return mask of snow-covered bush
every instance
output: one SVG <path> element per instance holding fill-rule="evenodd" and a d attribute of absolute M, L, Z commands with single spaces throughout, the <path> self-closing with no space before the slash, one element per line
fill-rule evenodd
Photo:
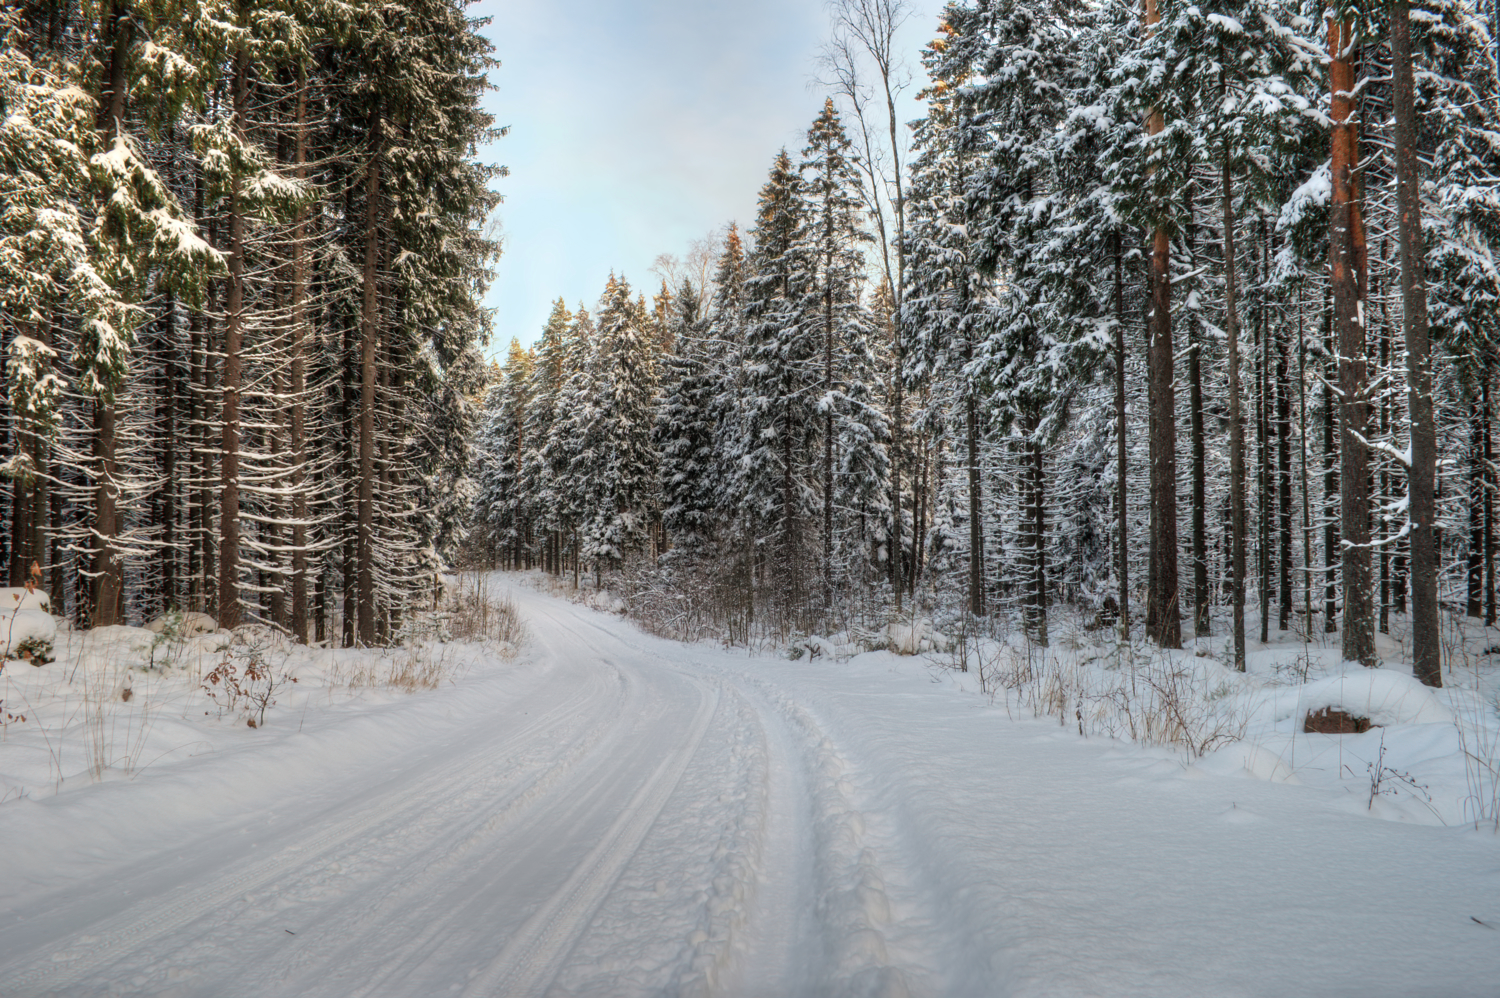
<path fill-rule="evenodd" d="M 946 636 L 934 630 L 933 623 L 930 619 L 919 618 L 912 621 L 899 621 L 890 623 L 886 630 L 886 639 L 890 649 L 901 655 L 914 655 L 926 652 L 948 652 L 951 643 Z"/>
<path fill-rule="evenodd" d="M 38 666 L 53 661 L 54 647 L 57 631 L 56 621 L 46 610 L 35 608 L 0 611 L 0 659 L 21 660 Z"/>

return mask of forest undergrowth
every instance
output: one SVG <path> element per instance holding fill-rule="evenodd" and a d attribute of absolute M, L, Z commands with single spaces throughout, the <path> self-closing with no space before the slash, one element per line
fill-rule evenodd
<path fill-rule="evenodd" d="M 959 621 L 948 652 L 927 654 L 931 668 L 964 677 L 966 685 L 1013 715 L 1049 719 L 1083 737 L 1123 740 L 1166 749 L 1183 766 L 1221 774 L 1340 788 L 1366 810 L 1393 818 L 1500 829 L 1500 632 L 1453 614 L 1443 614 L 1444 684 L 1440 690 L 1424 687 L 1412 677 L 1408 615 L 1392 614 L 1389 633 L 1377 635 L 1378 669 L 1343 661 L 1339 632 L 1271 629 L 1269 643 L 1250 642 L 1245 673 L 1233 669 L 1227 628 L 1216 618 L 1215 635 L 1186 641 L 1183 650 L 1164 650 L 1145 639 L 1121 640 L 1116 629 L 1089 626 L 1096 621 L 1060 613 L 1049 646 L 1040 646 L 1002 619 Z M 1330 709 L 1371 720 L 1368 730 L 1342 735 L 1305 730 L 1309 715 Z"/>
<path fill-rule="evenodd" d="M 1374 670 L 1342 661 L 1341 634 L 1293 613 L 1289 629 L 1268 628 L 1269 642 L 1250 641 L 1245 672 L 1233 670 L 1226 607 L 1211 618 L 1212 636 L 1186 639 L 1182 650 L 1160 649 L 1137 628 L 1134 640 L 1121 640 L 1117 627 L 1102 626 L 1096 612 L 1055 605 L 1047 645 L 1030 638 L 1017 613 L 969 616 L 936 593 L 907 604 L 901 615 L 875 600 L 867 607 L 854 600 L 828 633 L 797 631 L 774 620 L 746 623 L 731 594 L 646 572 L 579 577 L 531 572 L 519 576 L 530 586 L 628 619 L 655 636 L 824 665 L 859 664 L 868 656 L 900 656 L 923 664 L 936 680 L 983 699 L 1010 716 L 1049 720 L 1082 738 L 1127 742 L 1163 752 L 1162 760 L 1196 774 L 1209 773 L 1325 787 L 1365 812 L 1400 820 L 1500 829 L 1500 630 L 1456 614 L 1443 613 L 1444 687 L 1426 688 L 1412 677 L 1409 614 L 1390 613 L 1389 632 L 1377 635 L 1380 666 Z M 1343 735 L 1303 731 L 1307 716 L 1327 707 L 1372 720 L 1370 730 Z"/>
<path fill-rule="evenodd" d="M 450 576 L 435 607 L 413 611 L 393 642 L 384 647 L 343 649 L 300 645 L 285 633 L 261 623 L 199 634 L 179 613 L 161 618 L 159 631 L 123 626 L 58 631 L 52 662 L 35 667 L 19 659 L 0 664 L 0 743 L 6 750 L 0 768 L 0 797 L 54 794 L 75 783 L 134 777 L 154 764 L 238 744 L 243 735 L 225 741 L 225 731 L 301 727 L 309 713 L 424 691 L 462 680 L 479 656 L 514 658 L 526 641 L 526 631 L 513 601 L 477 572 Z"/>

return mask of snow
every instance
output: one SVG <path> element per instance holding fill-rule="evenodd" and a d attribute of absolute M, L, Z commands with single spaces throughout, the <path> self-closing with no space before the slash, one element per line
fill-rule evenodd
<path fill-rule="evenodd" d="M 0 995 L 289 995 L 1223 995 L 1491 995 L 1500 970 L 1500 838 L 1461 820 L 1440 824 L 1385 767 L 1423 784 L 1446 816 L 1460 738 L 1478 755 L 1486 700 L 1478 687 L 1413 691 L 1395 667 L 1356 671 L 1319 646 L 1257 646 L 1244 678 L 1187 649 L 1175 666 L 1197 669 L 1244 720 L 1244 737 L 1193 760 L 1180 749 L 1078 734 L 1072 714 L 1036 716 L 1014 697 L 978 690 L 978 674 L 950 670 L 951 654 L 761 655 L 649 637 L 621 616 L 516 586 L 512 589 L 532 641 L 514 658 L 483 645 L 433 644 L 384 652 L 295 649 L 256 633 L 169 640 L 135 628 L 61 635 L 58 664 L 0 675 L 6 710 L 23 695 L 43 709 L 62 742 L 49 751 L 34 720 L 6 725 L 1 744 Z M 256 730 L 214 707 L 190 679 L 247 647 L 297 679 Z M 1303 735 L 1294 715 L 1301 705 L 1339 703 L 1373 711 L 1387 726 L 1358 736 Z M 402 664 L 442 659 L 445 680 L 411 695 L 348 677 Z M 117 726 L 114 761 L 92 778 L 86 719 L 97 709 Z M 1110 669 L 1059 636 L 1054 643 L 1080 681 Z M 1385 766 L 1375 794 L 1366 761 Z M 90 698 L 84 676 L 113 699 Z"/>
<path fill-rule="evenodd" d="M 1315 210 L 1323 208 L 1331 203 L 1333 183 L 1329 164 L 1325 162 L 1317 167 L 1307 179 L 1291 195 L 1283 207 L 1276 226 L 1278 232 L 1287 231 L 1300 223 Z"/>
<path fill-rule="evenodd" d="M 1236 742 L 1200 758 L 1191 768 L 1200 772 L 1223 776 L 1242 775 L 1250 778 L 1274 782 L 1300 784 L 1291 767 L 1281 756 L 1261 746 L 1242 742 Z"/>
<path fill-rule="evenodd" d="M 50 597 L 46 591 L 21 587 L 0 587 L 0 613 L 18 609 L 50 611 Z"/>

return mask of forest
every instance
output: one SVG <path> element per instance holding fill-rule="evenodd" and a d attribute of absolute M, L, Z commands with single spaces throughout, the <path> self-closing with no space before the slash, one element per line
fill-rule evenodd
<path fill-rule="evenodd" d="M 622 593 L 635 616 L 680 636 L 822 635 L 908 615 L 1020 630 L 1044 647 L 1058 614 L 1167 648 L 1220 632 L 1239 667 L 1255 630 L 1338 636 L 1345 659 L 1376 665 L 1375 634 L 1405 628 L 1417 677 L 1439 685 L 1441 615 L 1496 621 L 1494 387 L 1500 229 L 1495 13 L 1461 0 L 1322 5 L 1266 0 L 1103 2 L 1070 9 L 987 0 L 948 4 L 919 54 L 896 47 L 911 10 L 902 0 L 836 0 L 819 73 L 821 104 L 800 148 L 772 151 L 755 218 L 659 259 L 650 289 L 613 275 L 597 303 L 556 303 L 538 342 L 485 366 L 500 168 L 477 153 L 504 133 L 480 106 L 495 62 L 482 22 L 453 0 L 366 4 L 35 0 L 0 11 L 0 377 L 4 383 L 0 554 L 12 585 L 39 584 L 80 628 L 201 610 L 225 626 L 259 620 L 306 642 L 365 646 L 397 641 L 408 609 L 435 601 L 443 571 L 464 563 L 535 569 Z M 924 105 L 918 121 L 900 121 L 897 98 L 912 87 Z"/>
<path fill-rule="evenodd" d="M 1441 686 L 1440 616 L 1496 621 L 1494 389 L 1500 234 L 1500 151 L 1493 16 L 1464 0 L 1315 4 L 1273 0 L 1151 0 L 1066 6 L 987 0 L 948 3 L 919 57 L 926 79 L 908 81 L 894 37 L 911 10 L 900 0 L 836 0 L 820 75 L 828 94 L 800 149 L 775 153 L 748 233 L 730 224 L 681 258 L 661 256 L 650 301 L 617 274 L 594 307 L 557 301 L 540 340 L 492 369 L 478 441 L 471 554 L 499 567 L 536 568 L 621 592 L 633 614 L 665 634 L 744 641 L 758 635 L 828 634 L 916 613 L 968 626 L 1015 626 L 1042 647 L 1058 614 L 1169 649 L 1217 632 L 1242 671 L 1248 640 L 1280 632 L 1335 636 L 1345 660 L 1376 665 L 1375 634 L 1401 624 L 1417 679 Z M 924 117 L 898 121 L 895 95 L 919 85 Z"/>
<path fill-rule="evenodd" d="M 499 134 L 481 103 L 494 61 L 481 27 L 456 0 L 387 3 L 220 0 L 23 0 L 0 8 L 0 373 L 4 386 L 0 553 L 11 586 L 40 585 L 76 627 L 145 622 L 168 612 L 208 612 L 225 628 L 257 620 L 307 642 L 386 643 L 411 607 L 432 602 L 440 571 L 470 512 L 462 496 L 490 318 L 480 303 L 499 244 L 487 234 L 500 168 L 480 163 L 476 149 Z"/>

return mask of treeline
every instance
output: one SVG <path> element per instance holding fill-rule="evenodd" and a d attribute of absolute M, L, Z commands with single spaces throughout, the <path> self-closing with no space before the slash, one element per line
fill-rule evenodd
<path fill-rule="evenodd" d="M 779 153 L 762 192 L 750 250 L 732 226 L 726 234 L 709 289 L 684 278 L 675 290 L 664 284 L 649 306 L 620 278 L 611 278 L 595 314 L 557 302 L 539 343 L 527 352 L 514 345 L 490 397 L 481 447 L 478 508 L 490 556 L 501 564 L 599 573 L 657 565 L 727 590 L 723 610 L 742 627 L 757 616 L 790 627 L 811 627 L 838 612 L 838 596 L 869 587 L 888 561 L 890 433 L 882 372 L 889 375 L 890 298 L 867 301 L 859 186 L 848 137 L 830 100 L 811 127 L 799 161 Z"/>
<path fill-rule="evenodd" d="M 712 282 L 663 287 L 653 310 L 637 302 L 632 427 L 638 445 L 628 493 L 595 472 L 617 452 L 588 444 L 620 376 L 587 316 L 558 306 L 539 347 L 513 352 L 490 396 L 480 513 L 494 557 L 515 564 L 629 566 L 638 591 L 729 628 L 832 629 L 911 597 L 947 613 L 1014 619 L 1045 644 L 1050 605 L 1060 598 L 1170 648 L 1212 631 L 1215 607 L 1225 607 L 1235 665 L 1244 666 L 1248 601 L 1261 630 L 1342 631 L 1345 658 L 1375 665 L 1374 634 L 1409 612 L 1417 676 L 1439 684 L 1439 606 L 1495 623 L 1493 388 L 1500 299 L 1500 136 L 1494 48 L 1483 14 L 1465 0 L 1318 7 L 1263 0 L 1109 2 L 1066 11 L 999 1 L 950 4 L 923 58 L 928 114 L 913 124 L 910 162 L 874 139 L 892 119 L 889 39 L 904 10 L 893 0 L 841 0 L 828 74 L 857 150 L 830 102 L 797 162 L 776 158 L 747 249 L 730 229 Z M 604 521 L 636 525 L 599 543 Z"/>
<path fill-rule="evenodd" d="M 36 577 L 81 627 L 144 621 L 171 610 L 208 612 L 226 626 L 259 619 L 305 640 L 373 643 L 389 637 L 411 605 L 431 601 L 442 554 L 461 534 L 468 503 L 461 489 L 489 319 L 479 304 L 497 246 L 482 233 L 498 200 L 475 148 L 498 133 L 481 107 L 491 49 L 457 0 L 380 3 L 109 0 L 97 5 L 25 0 L 0 10 L 0 375 L 5 385 L 1 556 L 12 586 Z"/>

